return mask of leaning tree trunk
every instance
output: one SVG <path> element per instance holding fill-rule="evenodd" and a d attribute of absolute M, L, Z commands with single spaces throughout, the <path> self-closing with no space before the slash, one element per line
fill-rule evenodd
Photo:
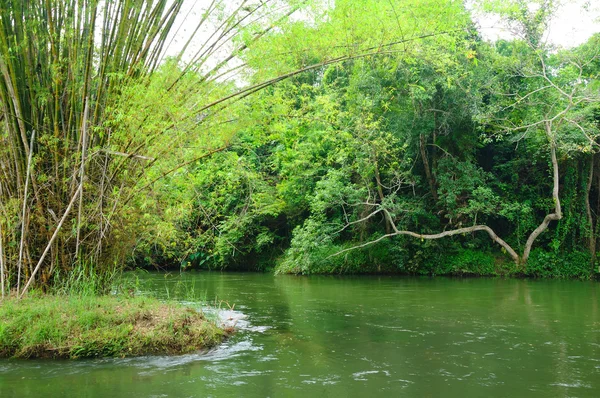
<path fill-rule="evenodd" d="M 552 194 L 555 207 L 554 212 L 547 215 L 545 217 L 541 224 L 532 232 L 527 240 L 521 260 L 521 264 L 526 264 L 530 254 L 533 244 L 539 235 L 547 229 L 551 221 L 559 221 L 562 217 L 562 213 L 559 195 L 559 169 L 556 154 L 556 143 L 553 136 L 551 122 L 546 122 L 545 127 L 546 133 L 550 141 L 551 157 L 553 172 L 553 194 Z"/>
<path fill-rule="evenodd" d="M 343 228 L 339 232 L 354 224 L 363 222 L 381 212 L 383 212 L 386 218 L 390 223 L 392 231 L 374 240 L 342 250 L 330 256 L 336 256 L 349 251 L 367 246 L 378 242 L 389 237 L 403 235 L 428 240 L 433 240 L 456 235 L 462 235 L 475 232 L 482 231 L 486 232 L 494 242 L 500 245 L 513 260 L 516 264 L 524 267 L 529 257 L 533 245 L 536 240 L 548 227 L 551 221 L 559 221 L 562 217 L 562 213 L 559 195 L 559 169 L 556 151 L 556 143 L 554 139 L 552 128 L 552 121 L 545 123 L 545 131 L 550 143 L 550 151 L 552 168 L 553 188 L 552 195 L 555 207 L 553 212 L 545 216 L 544 220 L 530 235 L 527 240 L 524 250 L 523 255 L 519 256 L 515 250 L 505 241 L 497 235 L 493 229 L 486 225 L 476 225 L 469 227 L 456 229 L 434 234 L 423 234 L 407 230 L 399 230 L 393 220 L 387 209 L 383 207 L 358 220 L 349 223 Z"/>
<path fill-rule="evenodd" d="M 596 238 L 595 234 L 594 221 L 591 208 L 590 200 L 590 196 L 594 175 L 595 154 L 590 155 L 589 170 L 588 180 L 586 185 L 585 198 L 585 203 L 588 226 L 588 246 L 591 256 L 591 263 L 594 264 L 596 257 Z"/>

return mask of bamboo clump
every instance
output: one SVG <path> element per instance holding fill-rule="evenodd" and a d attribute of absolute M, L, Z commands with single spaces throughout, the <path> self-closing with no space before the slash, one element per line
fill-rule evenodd
<path fill-rule="evenodd" d="M 197 128 L 197 114 L 212 106 L 220 96 L 227 100 L 236 96 L 229 91 L 218 91 L 217 97 L 203 96 L 212 83 L 234 75 L 241 68 L 229 66 L 247 47 L 249 43 L 235 44 L 233 39 L 245 29 L 254 26 L 257 40 L 296 10 L 298 5 L 264 1 L 254 4 L 241 0 L 234 2 L 212 0 L 199 18 L 190 20 L 182 11 L 184 0 L 15 0 L 10 2 L 0 1 L 0 280 L 3 296 L 13 289 L 21 296 L 34 284 L 47 285 L 56 271 L 69 272 L 85 263 L 96 264 L 99 270 L 118 261 L 111 246 L 120 239 L 115 231 L 126 222 L 129 202 L 143 190 L 151 187 L 157 178 L 223 148 L 223 142 L 217 142 L 185 158 L 159 166 L 162 158 L 189 136 L 187 129 Z M 126 88 L 134 85 L 138 91 L 150 86 L 151 78 L 163 65 L 174 35 L 185 23 L 194 33 L 185 41 L 181 50 L 172 57 L 177 67 L 163 96 L 180 92 L 176 99 L 184 109 L 175 119 L 152 128 L 145 126 L 155 111 L 151 103 L 139 107 L 136 127 L 123 132 L 119 119 L 132 91 Z M 191 45 L 197 32 L 206 34 L 199 46 Z M 149 179 L 144 178 L 152 167 L 159 168 Z M 221 57 L 219 62 L 207 62 L 217 54 Z M 194 97 L 195 107 L 187 104 Z M 184 55 L 193 48 L 192 56 Z"/>

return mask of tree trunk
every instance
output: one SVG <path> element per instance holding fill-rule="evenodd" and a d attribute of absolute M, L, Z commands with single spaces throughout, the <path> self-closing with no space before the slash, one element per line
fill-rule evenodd
<path fill-rule="evenodd" d="M 591 190 L 594 174 L 594 161 L 595 155 L 590 156 L 589 174 L 588 179 L 586 187 L 585 198 L 585 204 L 589 230 L 588 233 L 588 245 L 591 256 L 591 261 L 593 265 L 595 263 L 596 255 L 596 240 L 594 228 L 594 223 L 591 209 L 590 200 L 590 196 Z"/>
<path fill-rule="evenodd" d="M 541 224 L 532 232 L 527 240 L 521 260 L 521 264 L 525 265 L 529 257 L 532 246 L 537 237 L 547 229 L 551 221 L 559 221 L 562 217 L 561 206 L 559 196 L 559 172 L 558 163 L 556 155 L 556 144 L 552 135 L 552 127 L 549 121 L 545 126 L 547 136 L 549 137 L 551 149 L 551 158 L 553 170 L 553 198 L 555 206 L 554 212 L 547 215 L 545 217 Z"/>
<path fill-rule="evenodd" d="M 446 231 L 436 234 L 421 234 L 405 230 L 398 230 L 393 223 L 392 226 L 394 232 L 382 236 L 377 239 L 340 251 L 328 257 L 331 257 L 339 255 L 345 252 L 368 246 L 375 243 L 392 236 L 404 235 L 422 239 L 433 240 L 455 235 L 467 234 L 479 231 L 486 231 L 492 240 L 500 245 L 511 257 L 516 264 L 520 263 L 520 258 L 513 248 L 496 234 L 491 228 L 485 225 L 477 225 L 470 227 L 455 229 L 457 230 Z"/>
<path fill-rule="evenodd" d="M 83 206 L 83 185 L 85 177 L 85 171 L 86 153 L 88 137 L 88 131 L 87 127 L 89 108 L 89 98 L 85 98 L 84 112 L 81 130 L 82 130 L 81 145 L 81 161 L 79 173 L 79 178 L 81 189 L 79 196 L 78 212 L 76 228 L 77 232 L 76 241 L 76 246 L 74 259 L 77 263 L 79 260 L 81 237 L 81 226 Z"/>
<path fill-rule="evenodd" d="M 385 197 L 383 192 L 380 175 L 379 173 L 377 157 L 375 155 L 375 175 L 377 187 L 377 190 L 380 201 L 383 203 Z M 385 214 L 385 222 L 386 234 L 392 233 L 391 232 L 391 226 L 392 222 L 391 217 L 386 211 Z"/>
<path fill-rule="evenodd" d="M 429 185 L 432 197 L 436 203 L 438 198 L 435 180 L 430 168 L 425 142 L 425 138 L 422 133 L 420 136 L 420 151 L 424 168 Z"/>
<path fill-rule="evenodd" d="M 27 230 L 28 218 L 27 214 L 28 204 L 28 191 L 31 174 L 33 147 L 35 136 L 35 130 L 33 130 L 28 151 L 28 157 L 26 173 L 26 177 L 22 207 L 21 222 L 21 231 L 19 251 L 19 256 L 17 266 L 17 294 L 19 293 L 21 277 L 22 272 L 23 256 L 26 242 L 25 241 L 25 237 Z"/>

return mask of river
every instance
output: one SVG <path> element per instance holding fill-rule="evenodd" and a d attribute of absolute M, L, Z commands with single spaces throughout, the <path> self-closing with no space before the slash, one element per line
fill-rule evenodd
<path fill-rule="evenodd" d="M 139 276 L 140 293 L 179 300 L 198 309 L 206 301 L 214 307 L 205 312 L 239 326 L 239 332 L 219 347 L 206 352 L 174 357 L 150 357 L 69 361 L 35 360 L 0 360 L 0 397 L 355 397 L 600 397 L 600 333 L 599 284 L 592 282 L 488 279 L 416 278 L 383 276 L 339 277 L 299 277 L 262 274 L 220 273 L 203 272 L 171 275 L 152 273 Z"/>

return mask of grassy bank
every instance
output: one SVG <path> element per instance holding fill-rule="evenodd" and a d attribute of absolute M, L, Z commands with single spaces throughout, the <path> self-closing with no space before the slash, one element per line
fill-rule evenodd
<path fill-rule="evenodd" d="M 195 351 L 218 344 L 226 336 L 227 332 L 195 310 L 176 304 L 165 304 L 155 299 L 143 297 L 32 295 L 21 300 L 11 299 L 0 302 L 0 357 L 37 358 L 70 358 L 135 356 L 149 354 L 181 354 Z"/>

